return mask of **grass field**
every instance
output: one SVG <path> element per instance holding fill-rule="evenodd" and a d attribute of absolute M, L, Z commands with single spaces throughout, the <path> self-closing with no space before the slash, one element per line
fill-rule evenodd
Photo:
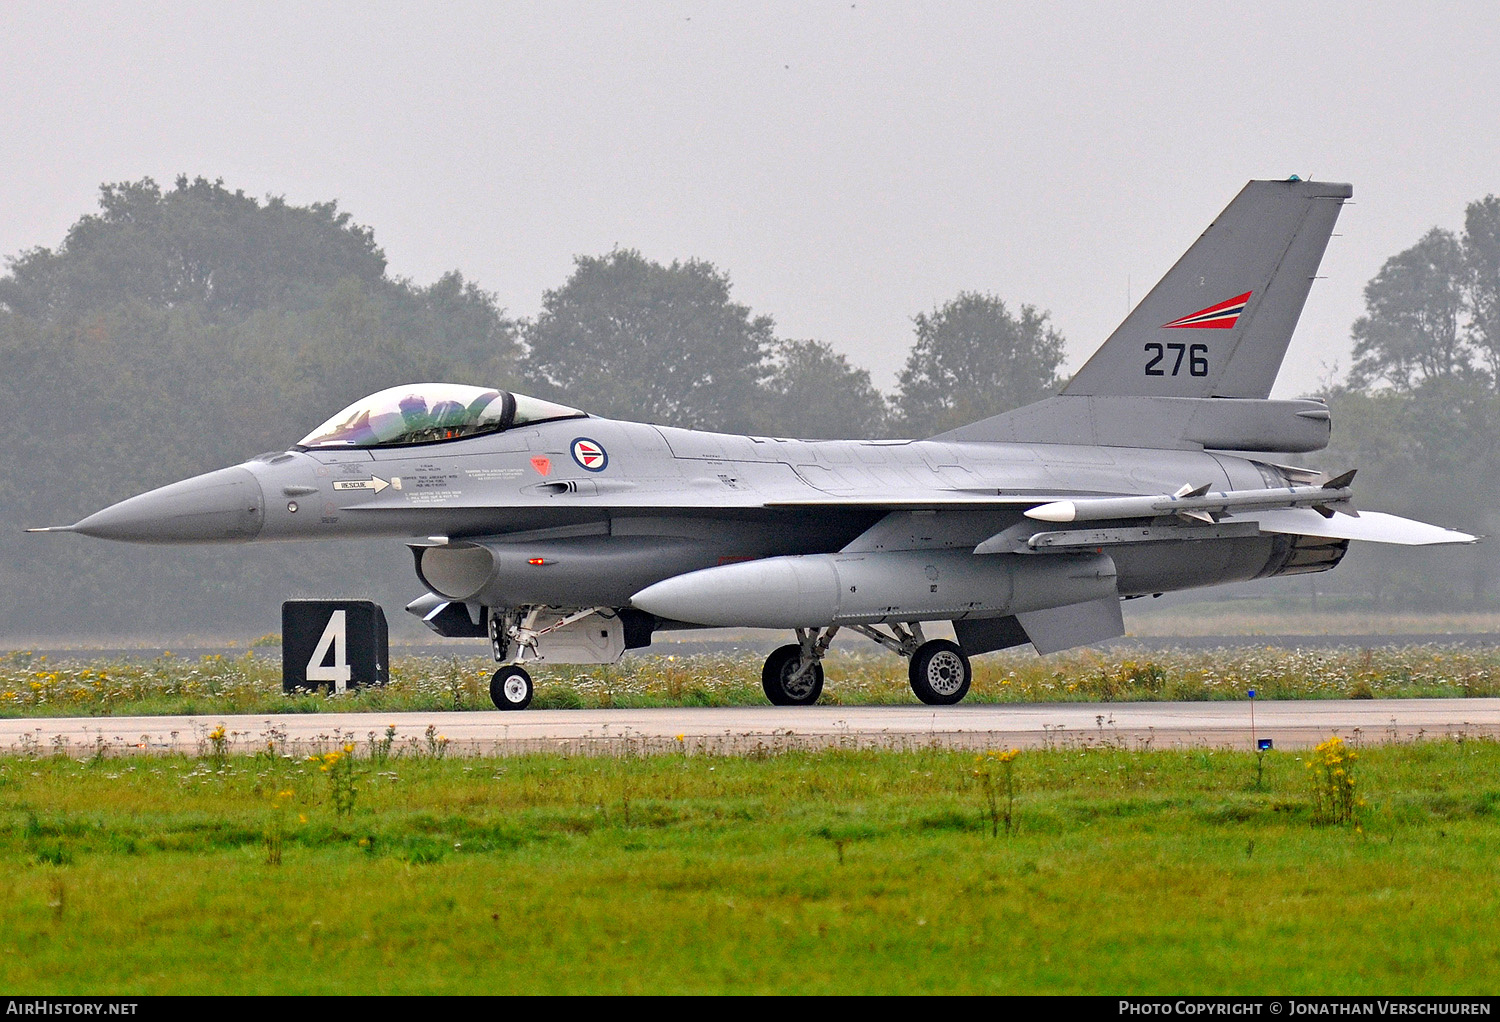
<path fill-rule="evenodd" d="M 971 702 L 1109 701 L 1242 699 L 1251 687 L 1266 699 L 1490 696 L 1500 693 L 1500 648 L 1422 646 L 1295 650 L 1260 647 L 1130 653 L 1083 650 L 1040 659 L 1028 651 L 993 654 L 975 660 Z M 0 654 L 0 716 L 171 714 L 190 715 L 307 712 L 330 708 L 393 711 L 489 709 L 488 682 L 494 665 L 478 657 L 396 657 L 388 686 L 333 697 L 320 694 L 283 695 L 278 662 L 248 656 L 49 663 L 45 657 L 21 651 Z M 535 707 L 548 708 L 763 705 L 758 654 L 628 657 L 617 665 L 537 668 Z M 828 679 L 821 701 L 835 705 L 914 703 L 903 660 L 890 655 L 834 650 L 825 663 Z"/>
<path fill-rule="evenodd" d="M 1370 748 L 1337 766 L 1357 781 L 1349 823 L 1315 823 L 1315 778 L 1332 776 L 1289 753 L 1139 752 L 1102 748 L 1023 752 L 1009 765 L 993 753 L 824 751 L 763 757 L 475 758 L 411 754 L 309 761 L 266 755 L 77 760 L 49 756 L 0 758 L 0 986 L 6 993 L 1023 992 L 1148 993 L 1472 993 L 1492 990 L 1500 947 L 1500 888 L 1493 879 L 1500 838 L 1500 745 L 1473 740 Z"/>

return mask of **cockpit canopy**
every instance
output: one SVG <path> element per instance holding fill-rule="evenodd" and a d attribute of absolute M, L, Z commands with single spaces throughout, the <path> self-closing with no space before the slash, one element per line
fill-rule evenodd
<path fill-rule="evenodd" d="M 505 391 L 456 384 L 424 383 L 393 387 L 359 400 L 325 422 L 297 444 L 299 448 L 370 448 L 432 443 L 503 431 L 518 426 L 551 420 L 586 416 L 582 411 L 546 401 Z"/>

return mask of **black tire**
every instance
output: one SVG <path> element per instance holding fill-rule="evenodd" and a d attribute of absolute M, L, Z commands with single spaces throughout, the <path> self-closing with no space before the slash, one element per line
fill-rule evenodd
<path fill-rule="evenodd" d="M 956 643 L 947 640 L 937 639 L 924 643 L 912 655 L 909 667 L 910 686 L 920 701 L 930 705 L 950 705 L 961 702 L 971 686 L 972 672 L 969 658 Z"/>
<path fill-rule="evenodd" d="M 511 665 L 500 668 L 494 673 L 490 685 L 490 694 L 493 702 L 499 710 L 523 710 L 531 703 L 534 693 L 534 685 L 529 673 L 519 666 Z"/>
<path fill-rule="evenodd" d="M 777 649 L 768 656 L 762 671 L 763 691 L 773 705 L 810 705 L 816 702 L 820 695 L 824 684 L 824 673 L 820 662 L 802 676 L 795 688 L 789 688 L 788 683 L 802 661 L 802 650 L 799 644 L 788 644 Z"/>

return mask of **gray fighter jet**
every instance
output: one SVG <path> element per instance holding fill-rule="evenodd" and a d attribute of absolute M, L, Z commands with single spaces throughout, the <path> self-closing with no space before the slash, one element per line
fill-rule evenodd
<path fill-rule="evenodd" d="M 476 385 L 420 384 L 390 388 L 345 408 L 292 447 L 124 500 L 59 531 L 140 543 L 205 543 L 376 536 L 405 540 L 426 593 L 407 608 L 445 637 L 488 637 L 498 664 L 490 692 L 501 709 L 527 706 L 533 687 L 523 662 L 606 663 L 648 643 L 656 629 L 729 625 L 793 630 L 798 640 L 771 653 L 761 674 L 765 694 L 774 704 L 813 704 L 824 686 L 822 659 L 839 630 L 858 633 L 909 659 L 911 688 L 927 704 L 956 704 L 970 688 L 970 656 L 1028 643 L 1044 654 L 1123 635 L 1121 600 L 1234 581 L 1331 569 L 1354 539 L 1413 545 L 1472 542 L 1472 536 L 1353 507 L 1350 472 L 1331 478 L 1254 453 L 1299 454 L 1327 446 L 1329 410 L 1317 400 L 1267 399 L 1349 185 L 1294 180 L 1250 182 L 1056 397 L 921 441 L 817 441 L 712 433 L 600 418 L 554 403 Z M 958 642 L 924 636 L 923 623 L 950 621 Z"/>

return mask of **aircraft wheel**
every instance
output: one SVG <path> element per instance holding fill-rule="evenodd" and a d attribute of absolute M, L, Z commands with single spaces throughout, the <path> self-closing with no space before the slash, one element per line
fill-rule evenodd
<path fill-rule="evenodd" d="M 970 661 L 957 644 L 948 640 L 936 639 L 920 645 L 911 657 L 909 668 L 910 685 L 916 695 L 922 702 L 932 705 L 949 705 L 959 703 L 968 692 L 972 678 Z"/>
<path fill-rule="evenodd" d="M 519 666 L 511 665 L 500 668 L 494 673 L 490 685 L 490 695 L 496 707 L 502 710 L 524 710 L 532 700 L 534 692 L 533 682 L 528 672 Z"/>
<path fill-rule="evenodd" d="M 810 705 L 816 702 L 823 688 L 824 674 L 821 664 L 817 664 L 793 682 L 793 676 L 802 662 L 802 647 L 797 644 L 788 644 L 777 649 L 768 656 L 762 671 L 763 691 L 773 705 Z"/>

